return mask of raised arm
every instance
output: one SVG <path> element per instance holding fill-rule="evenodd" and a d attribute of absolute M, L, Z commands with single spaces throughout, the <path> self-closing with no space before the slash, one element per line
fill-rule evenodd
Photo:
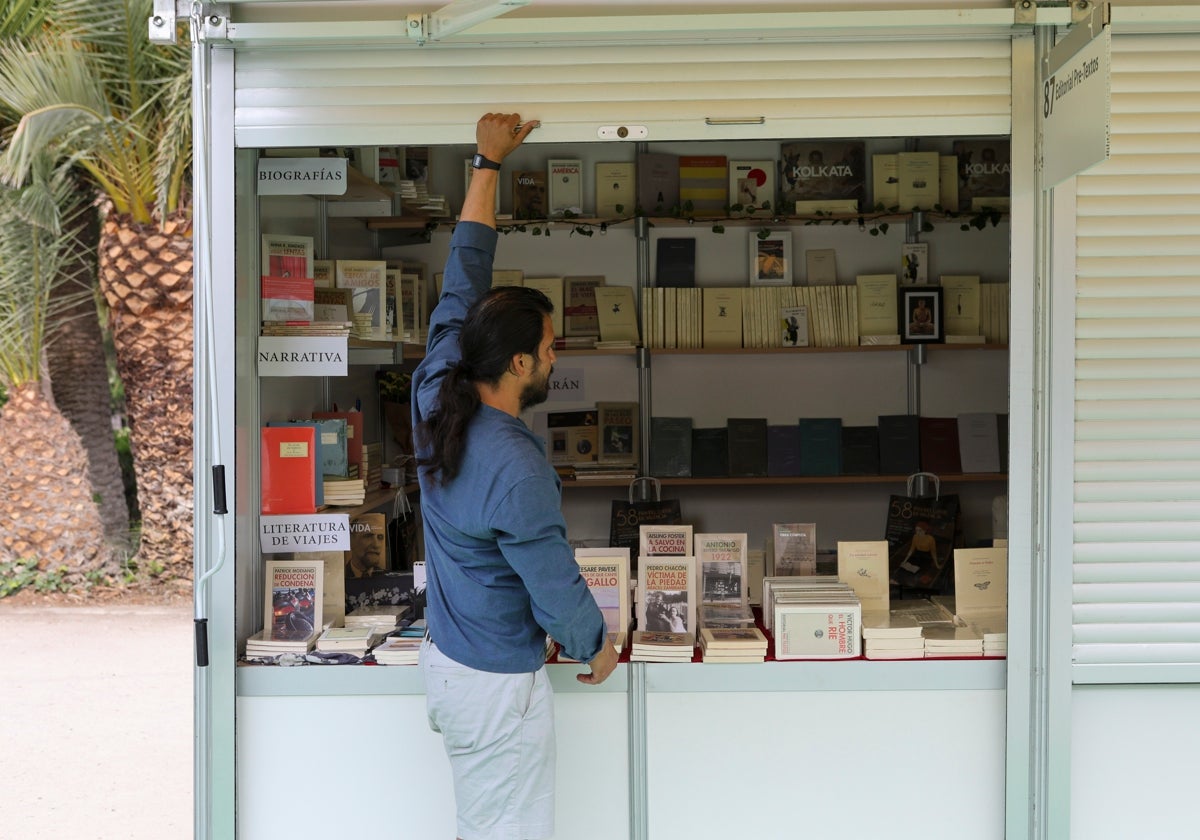
<path fill-rule="evenodd" d="M 499 182 L 500 166 L 505 158 L 524 141 L 533 130 L 541 124 L 534 119 L 521 124 L 519 114 L 488 114 L 484 115 L 477 123 L 476 134 L 477 155 L 474 160 L 475 171 L 471 179 L 461 214 L 461 221 L 471 221 L 495 227 L 495 197 Z"/>

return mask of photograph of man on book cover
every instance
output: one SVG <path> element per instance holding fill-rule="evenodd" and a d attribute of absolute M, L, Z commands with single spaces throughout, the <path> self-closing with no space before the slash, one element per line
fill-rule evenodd
<path fill-rule="evenodd" d="M 688 632 L 687 621 L 687 591 L 651 590 L 647 594 L 645 630 L 659 632 L 674 632 L 683 633 Z"/>

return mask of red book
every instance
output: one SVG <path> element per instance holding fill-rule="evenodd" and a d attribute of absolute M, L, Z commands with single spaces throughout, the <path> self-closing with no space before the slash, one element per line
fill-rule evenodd
<path fill-rule="evenodd" d="M 359 468 L 359 477 L 365 479 L 362 469 L 363 458 L 362 451 L 364 428 L 364 414 L 360 411 L 333 411 L 329 412 L 312 412 L 312 419 L 316 420 L 337 419 L 345 419 L 347 426 L 347 464 L 356 464 Z"/>
<path fill-rule="evenodd" d="M 316 428 L 312 426 L 281 425 L 261 427 L 261 454 L 260 476 L 262 504 L 261 512 L 265 514 L 310 514 L 316 512 Z"/>
<path fill-rule="evenodd" d="M 920 458 L 921 470 L 939 475 L 957 475 L 962 473 L 959 444 L 958 422 L 956 417 L 927 417 L 921 416 L 919 422 Z"/>
<path fill-rule="evenodd" d="M 314 306 L 314 281 L 310 278 L 295 276 L 285 276 L 263 275 L 261 279 L 262 311 L 260 320 L 276 322 L 292 322 L 306 324 L 313 320 Z"/>

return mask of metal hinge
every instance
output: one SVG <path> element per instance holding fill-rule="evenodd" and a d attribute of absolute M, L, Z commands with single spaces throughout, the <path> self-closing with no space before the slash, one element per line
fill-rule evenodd
<path fill-rule="evenodd" d="M 151 43 L 172 44 L 178 43 L 178 25 L 181 20 L 186 20 L 193 16 L 198 17 L 199 27 L 198 38 L 203 41 L 228 40 L 228 27 L 230 12 L 228 3 L 202 3 L 197 0 L 154 0 L 153 13 L 148 22 L 148 33 Z"/>

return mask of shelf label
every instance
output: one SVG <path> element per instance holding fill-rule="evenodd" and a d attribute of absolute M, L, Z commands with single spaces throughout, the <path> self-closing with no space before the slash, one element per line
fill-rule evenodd
<path fill-rule="evenodd" d="M 1040 107 L 1041 121 L 1042 187 L 1047 190 L 1090 167 L 1107 160 L 1110 146 L 1111 48 L 1110 30 L 1101 14 L 1096 14 L 1077 24 L 1066 38 L 1051 50 L 1046 62 Z"/>
<path fill-rule="evenodd" d="M 347 337 L 260 336 L 258 340 L 257 359 L 258 376 L 346 376 L 348 371 L 348 341 Z"/>
<path fill-rule="evenodd" d="M 289 552 L 350 551 L 349 514 L 300 514 L 296 515 L 260 515 L 260 546 L 264 554 Z"/>
<path fill-rule="evenodd" d="M 570 368 L 556 367 L 548 381 L 548 401 L 555 402 L 587 402 L 586 371 L 581 368 Z"/>
<path fill-rule="evenodd" d="M 338 157 L 306 157 L 302 158 L 260 158 L 258 165 L 258 176 L 257 195 L 344 195 L 347 187 L 347 159 Z"/>

